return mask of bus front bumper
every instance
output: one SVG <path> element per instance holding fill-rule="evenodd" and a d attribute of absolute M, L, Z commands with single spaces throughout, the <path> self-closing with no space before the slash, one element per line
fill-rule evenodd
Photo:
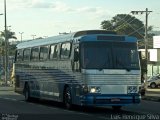
<path fill-rule="evenodd" d="M 141 99 L 141 96 L 139 94 L 127 95 L 124 94 L 120 95 L 119 94 L 115 95 L 116 94 L 112 95 L 111 94 L 107 95 L 109 94 L 97 95 L 90 94 L 88 95 L 81 96 L 81 105 L 88 106 L 123 106 L 132 104 L 136 104 L 140 103 Z"/>

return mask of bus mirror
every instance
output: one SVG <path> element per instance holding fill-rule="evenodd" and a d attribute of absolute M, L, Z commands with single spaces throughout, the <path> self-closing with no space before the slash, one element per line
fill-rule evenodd
<path fill-rule="evenodd" d="M 78 51 L 75 51 L 74 54 L 74 60 L 76 63 L 79 59 L 79 55 Z"/>

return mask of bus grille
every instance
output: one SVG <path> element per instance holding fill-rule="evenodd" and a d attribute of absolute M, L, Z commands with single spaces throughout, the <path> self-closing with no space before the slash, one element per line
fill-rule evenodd
<path fill-rule="evenodd" d="M 92 84 L 96 85 L 99 84 L 105 85 L 103 84 L 114 85 L 130 85 L 134 84 L 133 85 L 137 84 L 141 84 L 140 77 L 140 75 L 85 75 L 85 82 L 86 80 L 88 84 Z"/>

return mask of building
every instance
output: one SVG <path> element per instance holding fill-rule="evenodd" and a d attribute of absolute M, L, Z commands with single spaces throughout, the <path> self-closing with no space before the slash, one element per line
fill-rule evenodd
<path fill-rule="evenodd" d="M 147 76 L 149 77 L 160 73 L 160 36 L 153 36 L 153 49 L 149 49 L 148 52 L 148 61 L 147 68 L 148 72 L 147 70 Z"/>

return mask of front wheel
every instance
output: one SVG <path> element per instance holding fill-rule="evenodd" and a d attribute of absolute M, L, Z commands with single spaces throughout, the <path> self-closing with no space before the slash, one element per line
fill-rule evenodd
<path fill-rule="evenodd" d="M 72 107 L 72 100 L 71 91 L 69 87 L 68 86 L 65 90 L 64 95 L 64 103 L 67 109 L 71 109 Z"/>

